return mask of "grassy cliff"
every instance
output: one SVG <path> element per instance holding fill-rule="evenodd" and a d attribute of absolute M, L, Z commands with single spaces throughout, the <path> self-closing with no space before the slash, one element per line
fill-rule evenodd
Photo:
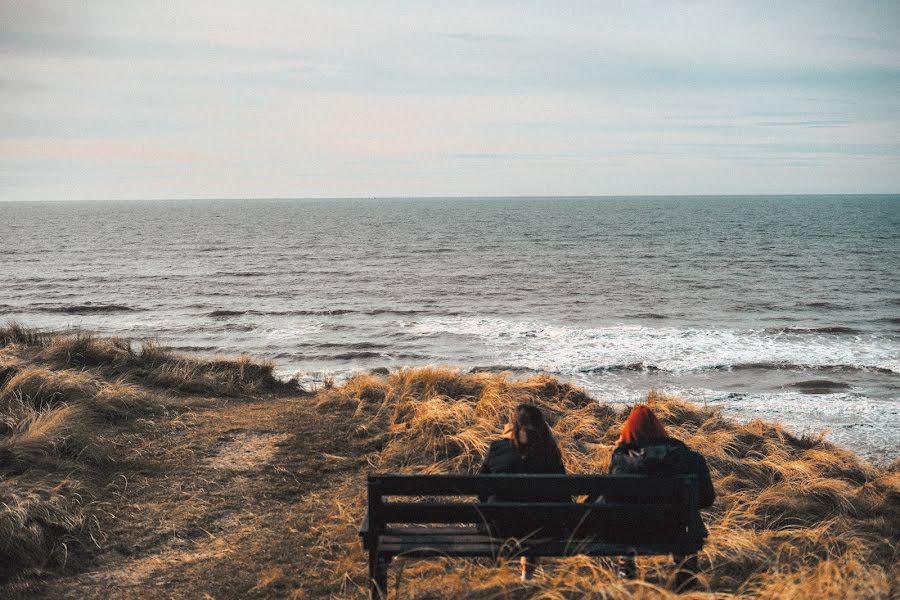
<path fill-rule="evenodd" d="M 364 375 L 313 394 L 273 378 L 271 365 L 244 358 L 207 361 L 173 354 L 155 345 L 86 336 L 48 336 L 11 324 L 0 332 L 0 595 L 30 597 L 362 597 L 366 588 L 365 556 L 355 536 L 364 505 L 364 476 L 367 471 L 464 472 L 476 469 L 489 442 L 498 436 L 511 406 L 532 401 L 544 410 L 561 446 L 568 471 L 576 473 L 603 473 L 626 411 L 597 403 L 577 388 L 544 375 L 518 381 L 502 375 L 437 368 L 403 369 L 387 376 Z M 900 464 L 878 468 L 819 438 L 794 437 L 772 422 L 737 423 L 722 417 L 719 411 L 651 392 L 647 400 L 671 432 L 707 457 L 719 497 L 705 516 L 711 536 L 701 556 L 702 586 L 683 598 L 888 598 L 900 595 Z M 575 558 L 543 561 L 536 581 L 518 583 L 515 570 L 488 560 L 396 561 L 391 570 L 392 594 L 405 598 L 671 598 L 669 560 L 641 558 L 639 581 L 621 582 L 607 560 Z"/>

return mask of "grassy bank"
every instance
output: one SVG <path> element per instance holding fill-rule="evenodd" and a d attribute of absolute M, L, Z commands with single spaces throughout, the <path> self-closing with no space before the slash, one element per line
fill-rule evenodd
<path fill-rule="evenodd" d="M 0 329 L 0 578 L 34 570 L 76 566 L 92 545 L 99 547 L 105 538 L 99 510 L 116 479 L 127 481 L 126 471 L 142 468 L 134 459 L 132 449 L 142 444 L 139 432 L 145 422 L 179 409 L 177 394 L 232 396 L 297 390 L 272 376 L 273 365 L 245 359 L 204 361 L 174 354 L 148 342 L 137 348 L 128 340 L 81 335 L 48 335 L 11 323 Z"/>
<path fill-rule="evenodd" d="M 625 414 L 620 408 L 598 404 L 579 389 L 542 374 L 525 380 L 439 368 L 406 369 L 387 376 L 358 376 L 344 385 L 310 394 L 272 378 L 272 366 L 247 359 L 200 360 L 170 353 L 154 345 L 85 336 L 48 336 L 12 325 L 0 331 L 0 564 L 4 565 L 0 595 L 58 597 L 362 597 L 365 589 L 365 557 L 355 535 L 364 507 L 364 476 L 367 471 L 426 472 L 469 472 L 477 468 L 489 442 L 498 436 L 511 406 L 526 400 L 542 407 L 560 442 L 568 471 L 576 473 L 603 473 Z M 647 400 L 671 432 L 707 457 L 719 497 L 705 516 L 711 536 L 701 556 L 702 586 L 684 598 L 888 598 L 900 595 L 900 464 L 877 468 L 819 438 L 799 438 L 768 422 L 734 423 L 716 411 L 652 392 Z M 640 559 L 638 582 L 619 581 L 608 561 L 575 557 L 543 561 L 537 581 L 520 584 L 513 569 L 488 561 L 446 560 L 396 562 L 391 571 L 392 592 L 403 598 L 668 598 L 672 571 L 668 559 Z"/>

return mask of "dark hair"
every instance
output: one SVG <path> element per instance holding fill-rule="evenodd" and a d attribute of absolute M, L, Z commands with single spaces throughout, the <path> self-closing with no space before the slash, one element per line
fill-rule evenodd
<path fill-rule="evenodd" d="M 546 469 L 551 469 L 562 465 L 561 453 L 554 439 L 551 431 L 540 410 L 533 404 L 522 403 L 518 405 L 512 414 L 511 422 L 513 437 L 512 442 L 517 451 L 525 462 Z"/>

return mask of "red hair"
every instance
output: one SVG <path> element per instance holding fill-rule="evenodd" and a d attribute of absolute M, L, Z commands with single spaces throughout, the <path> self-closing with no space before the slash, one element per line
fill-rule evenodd
<path fill-rule="evenodd" d="M 641 445 L 656 440 L 668 437 L 665 429 L 662 424 L 652 411 L 647 406 L 639 405 L 634 407 L 624 424 L 622 430 L 618 443 L 632 444 Z"/>

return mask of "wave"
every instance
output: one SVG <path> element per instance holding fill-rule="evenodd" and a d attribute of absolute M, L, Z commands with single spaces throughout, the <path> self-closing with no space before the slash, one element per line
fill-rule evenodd
<path fill-rule="evenodd" d="M 352 350 L 354 351 L 341 352 L 330 354 L 281 353 L 274 355 L 273 358 L 278 359 L 288 359 L 302 361 L 348 361 L 372 359 L 376 359 L 393 361 L 402 360 L 419 361 L 431 359 L 428 355 L 413 353 L 396 353 L 380 351 L 366 350 Z"/>
<path fill-rule="evenodd" d="M 123 312 L 133 312 L 138 310 L 138 309 L 123 305 L 109 304 L 83 304 L 79 305 L 72 305 L 57 307 L 42 307 L 35 310 L 41 312 L 71 314 L 97 314 Z"/>
<path fill-rule="evenodd" d="M 811 395 L 830 394 L 839 391 L 849 390 L 851 386 L 846 383 L 828 380 L 807 380 L 789 384 L 786 387 L 797 389 L 802 393 Z"/>
<path fill-rule="evenodd" d="M 167 346 L 166 348 L 170 350 L 185 352 L 210 352 L 217 351 L 220 349 L 215 346 L 207 346 L 185 345 L 176 345 L 174 346 Z"/>
<path fill-rule="evenodd" d="M 692 371 L 735 371 L 754 370 L 765 371 L 769 370 L 778 371 L 845 373 L 876 373 L 890 375 L 900 374 L 900 372 L 884 367 L 861 365 L 836 364 L 832 365 L 816 365 L 768 362 L 753 362 L 730 365 L 712 365 L 695 369 Z M 658 371 L 679 372 L 679 370 L 666 369 L 656 365 L 641 362 L 637 363 L 605 365 L 578 369 L 578 373 L 591 374 L 622 372 L 654 372 Z"/>
<path fill-rule="evenodd" d="M 384 358 L 385 354 L 381 352 L 362 350 L 357 351 L 351 351 L 327 356 L 328 358 L 332 358 L 338 360 L 351 360 L 371 358 Z"/>
<path fill-rule="evenodd" d="M 815 301 L 801 305 L 808 308 L 813 308 L 829 310 L 845 310 L 850 308 L 849 306 L 827 301 Z"/>
<path fill-rule="evenodd" d="M 360 311 L 349 309 L 300 310 L 278 310 L 274 311 L 242 310 L 218 309 L 208 313 L 207 316 L 215 318 L 218 317 L 225 317 L 249 315 L 258 316 L 330 316 L 356 313 Z"/>
<path fill-rule="evenodd" d="M 900 359 L 897 340 L 893 336 L 867 333 L 816 335 L 776 335 L 761 329 L 709 329 L 630 325 L 584 328 L 502 318 L 450 317 L 423 317 L 404 329 L 404 333 L 416 338 L 427 338 L 448 346 L 463 346 L 482 357 L 483 364 L 514 365 L 561 374 L 662 371 L 680 373 L 735 369 L 813 370 L 825 372 L 851 371 L 890 374 L 900 373 Z"/>
<path fill-rule="evenodd" d="M 326 342 L 325 343 L 313 344 L 311 347 L 323 349 L 336 348 L 345 348 L 353 350 L 375 350 L 373 349 L 385 350 L 389 349 L 389 346 L 370 342 L 362 342 L 346 344 L 342 343 Z"/>
<path fill-rule="evenodd" d="M 214 310 L 207 315 L 213 317 L 223 317 L 238 316 L 242 315 L 247 314 L 247 311 L 233 310 Z"/>
<path fill-rule="evenodd" d="M 826 326 L 828 327 L 807 328 L 795 327 L 773 328 L 767 328 L 764 332 L 775 334 L 861 334 L 865 332 L 854 328 L 842 326 Z"/>
<path fill-rule="evenodd" d="M 215 275 L 223 276 L 238 277 L 262 277 L 272 274 L 268 272 L 240 271 L 220 271 L 215 273 Z"/>
<path fill-rule="evenodd" d="M 668 319 L 669 317 L 665 315 L 657 313 L 648 312 L 646 313 L 640 313 L 628 314 L 624 316 L 625 318 L 638 319 L 650 319 L 659 320 Z"/>
<path fill-rule="evenodd" d="M 469 373 L 487 373 L 516 372 L 526 372 L 533 373 L 538 372 L 537 370 L 526 366 L 510 365 L 489 365 L 485 366 L 474 366 L 469 369 Z"/>
<path fill-rule="evenodd" d="M 373 316 L 385 314 L 400 315 L 407 315 L 424 314 L 428 312 L 428 311 L 416 309 L 373 309 L 375 310 L 366 311 L 362 314 Z"/>
<path fill-rule="evenodd" d="M 660 371 L 665 370 L 655 365 L 641 362 L 635 362 L 637 363 L 619 364 L 591 367 L 579 369 L 579 372 L 587 374 L 592 373 L 623 372 L 627 371 L 642 372 Z"/>
<path fill-rule="evenodd" d="M 402 316 L 434 313 L 433 311 L 418 309 L 400 309 L 382 308 L 363 311 L 359 310 L 338 308 L 332 309 L 308 310 L 304 309 L 292 310 L 274 310 L 270 311 L 260 310 L 245 310 L 217 309 L 207 313 L 208 317 L 224 317 L 248 315 L 261 316 L 335 316 L 349 314 L 359 314 L 368 316 L 389 315 L 398 315 Z M 445 316 L 457 316 L 461 314 L 459 311 L 441 312 Z"/>
<path fill-rule="evenodd" d="M 767 370 L 790 371 L 809 371 L 839 373 L 857 373 L 864 372 L 886 374 L 900 374 L 900 372 L 890 368 L 872 365 L 842 364 L 801 364 L 777 362 L 753 362 L 730 365 L 715 366 L 712 370 Z"/>

